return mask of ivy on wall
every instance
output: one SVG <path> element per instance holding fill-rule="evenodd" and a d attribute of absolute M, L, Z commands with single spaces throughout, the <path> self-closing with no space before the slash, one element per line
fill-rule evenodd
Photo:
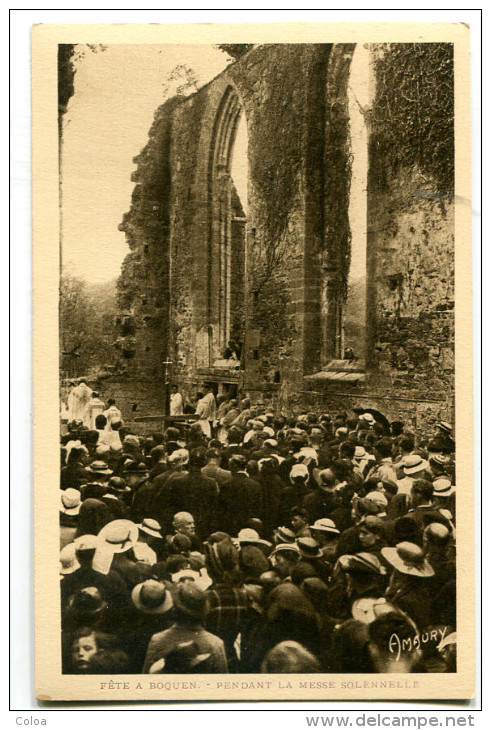
<path fill-rule="evenodd" d="M 379 147 L 379 158 L 386 161 L 385 167 L 392 167 L 395 173 L 400 165 L 408 167 L 415 165 L 434 182 L 439 193 L 452 195 L 454 190 L 454 88 L 453 45 L 444 43 L 381 44 L 375 48 L 377 84 L 376 96 L 371 116 L 373 143 Z M 379 176 L 379 185 L 387 184 L 386 177 L 382 172 Z"/>

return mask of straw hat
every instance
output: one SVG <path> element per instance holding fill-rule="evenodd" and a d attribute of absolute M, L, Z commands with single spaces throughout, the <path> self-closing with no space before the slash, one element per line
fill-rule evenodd
<path fill-rule="evenodd" d="M 68 575 L 76 571 L 80 566 L 75 553 L 76 548 L 75 543 L 72 542 L 64 546 L 60 552 L 60 575 Z"/>
<path fill-rule="evenodd" d="M 427 462 L 423 460 L 421 456 L 417 454 L 411 454 L 404 458 L 403 465 L 403 470 L 405 475 L 411 475 L 425 470 L 428 466 Z"/>
<path fill-rule="evenodd" d="M 384 558 L 399 572 L 405 574 L 423 578 L 434 576 L 434 570 L 425 558 L 423 551 L 418 545 L 408 542 L 400 542 L 395 548 L 389 547 L 382 548 L 381 552 Z"/>
<path fill-rule="evenodd" d="M 317 520 L 314 524 L 310 526 L 310 529 L 329 533 L 334 534 L 340 534 L 340 531 L 336 527 L 335 523 L 331 519 L 327 518 L 322 518 Z"/>
<path fill-rule="evenodd" d="M 281 526 L 274 530 L 274 535 L 281 540 L 281 544 L 290 543 L 294 543 L 295 539 L 295 533 L 289 527 Z"/>
<path fill-rule="evenodd" d="M 171 609 L 173 605 L 171 594 L 166 588 L 164 584 L 152 579 L 149 579 L 135 586 L 132 591 L 131 595 L 132 601 L 136 608 L 142 612 L 148 614 L 160 614 L 165 613 Z"/>
<path fill-rule="evenodd" d="M 237 539 L 240 544 L 244 544 L 248 543 L 253 544 L 260 544 L 268 546 L 271 546 L 271 543 L 259 537 L 259 535 L 256 530 L 249 528 L 243 528 L 239 533 Z"/>
<path fill-rule="evenodd" d="M 448 497 L 455 493 L 456 487 L 451 484 L 451 480 L 446 477 L 441 477 L 433 481 L 434 496 L 441 497 Z"/>
<path fill-rule="evenodd" d="M 279 553 L 286 552 L 292 552 L 296 554 L 296 555 L 300 555 L 300 551 L 298 545 L 295 543 L 286 543 L 282 544 L 278 544 L 273 551 L 270 556 L 271 558 Z"/>
<path fill-rule="evenodd" d="M 315 558 L 322 557 L 323 554 L 317 541 L 310 537 L 302 537 L 297 540 L 297 543 L 301 556 L 307 558 Z"/>
<path fill-rule="evenodd" d="M 127 551 L 134 547 L 138 539 L 138 526 L 130 520 L 122 519 L 118 519 L 110 522 L 103 527 L 97 537 L 98 543 L 109 547 L 113 553 L 122 553 Z"/>
<path fill-rule="evenodd" d="M 371 573 L 379 575 L 384 575 L 386 572 L 385 568 L 379 560 L 376 555 L 365 552 L 361 552 L 354 555 L 345 554 L 341 556 L 338 561 L 339 566 L 346 572 L 361 573 Z"/>
<path fill-rule="evenodd" d="M 151 518 L 144 518 L 141 523 L 137 525 L 140 530 L 156 538 L 162 538 L 161 530 L 161 526 L 159 522 Z"/>
<path fill-rule="evenodd" d="M 65 514 L 74 516 L 79 514 L 81 505 L 81 494 L 79 490 L 73 488 L 69 488 L 65 490 L 60 490 L 60 501 L 61 499 L 60 512 Z"/>

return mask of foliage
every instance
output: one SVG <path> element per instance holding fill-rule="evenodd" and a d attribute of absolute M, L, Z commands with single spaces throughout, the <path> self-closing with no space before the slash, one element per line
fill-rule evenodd
<path fill-rule="evenodd" d="M 115 356 L 113 344 L 116 337 L 115 320 L 116 313 L 115 290 L 114 282 L 100 285 L 87 285 L 85 281 L 76 277 L 66 275 L 61 277 L 60 288 L 60 334 L 61 368 L 71 377 L 83 375 L 102 366 L 115 364 Z"/>
<path fill-rule="evenodd" d="M 177 64 L 171 72 L 167 81 L 162 84 L 164 97 L 168 98 L 168 97 L 176 95 L 181 96 L 197 91 L 199 84 L 199 80 L 195 71 L 190 67 L 185 64 Z"/>
<path fill-rule="evenodd" d="M 108 47 L 101 44 L 87 44 L 83 46 L 76 46 L 73 44 L 58 44 L 58 119 L 60 130 L 63 116 L 66 113 L 69 100 L 74 95 L 74 79 L 77 64 L 85 57 L 87 48 L 93 53 L 101 51 L 105 51 Z"/>
<path fill-rule="evenodd" d="M 240 58 L 252 48 L 254 44 L 245 44 L 217 44 L 216 48 L 218 48 L 232 57 L 233 59 L 237 60 Z"/>
<path fill-rule="evenodd" d="M 454 188 L 454 90 L 453 45 L 441 43 L 382 44 L 377 50 L 377 92 L 373 112 L 372 124 L 374 144 L 378 146 L 380 157 L 384 157 L 393 167 L 417 165 L 421 171 L 433 180 L 439 192 L 452 195 Z"/>

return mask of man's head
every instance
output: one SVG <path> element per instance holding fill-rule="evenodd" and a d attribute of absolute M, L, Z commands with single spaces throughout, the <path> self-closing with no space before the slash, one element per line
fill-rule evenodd
<path fill-rule="evenodd" d="M 353 460 L 355 453 L 355 445 L 348 441 L 346 441 L 340 444 L 339 451 L 339 455 L 341 459 L 346 459 Z"/>
<path fill-rule="evenodd" d="M 329 468 L 321 471 L 319 475 L 320 483 L 320 487 L 325 491 L 332 491 L 336 485 L 338 480 L 337 480 L 336 476 L 332 470 Z"/>
<path fill-rule="evenodd" d="M 364 550 L 369 550 L 382 543 L 384 526 L 383 521 L 373 515 L 369 515 L 364 518 L 359 529 L 359 540 Z"/>
<path fill-rule="evenodd" d="M 235 426 L 231 426 L 228 430 L 227 435 L 227 440 L 228 444 L 239 444 L 242 439 L 242 433 L 241 429 Z"/>
<path fill-rule="evenodd" d="M 299 507 L 295 507 L 290 510 L 290 523 L 293 530 L 296 534 L 306 527 L 309 523 L 308 512 L 304 509 Z"/>
<path fill-rule="evenodd" d="M 80 672 L 88 671 L 90 659 L 98 652 L 97 636 L 95 631 L 89 627 L 76 632 L 71 648 L 71 655 L 73 668 Z"/>
<path fill-rule="evenodd" d="M 100 414 L 96 416 L 95 422 L 95 426 L 97 430 L 103 430 L 105 427 L 107 423 L 107 417 L 102 414 Z"/>
<path fill-rule="evenodd" d="M 247 466 L 247 461 L 246 457 L 240 454 L 233 454 L 230 458 L 228 464 L 229 468 L 232 473 L 237 473 L 246 470 Z"/>
<path fill-rule="evenodd" d="M 198 470 L 205 466 L 207 462 L 206 457 L 206 449 L 202 447 L 200 447 L 191 450 L 189 454 L 189 466 L 191 470 Z"/>
<path fill-rule="evenodd" d="M 195 535 L 195 524 L 194 517 L 190 513 L 184 512 L 180 512 L 175 514 L 173 520 L 173 527 L 176 533 L 178 533 L 191 537 Z"/>
<path fill-rule="evenodd" d="M 148 478 L 148 471 L 144 463 L 129 462 L 124 468 L 122 474 L 125 480 L 127 486 L 128 486 L 132 489 L 136 489 L 140 485 Z"/>
<path fill-rule="evenodd" d="M 406 455 L 411 454 L 415 446 L 415 441 L 413 436 L 409 434 L 403 434 L 398 438 L 397 442 L 399 446 L 402 455 Z"/>
<path fill-rule="evenodd" d="M 275 570 L 279 575 L 283 579 L 291 575 L 291 572 L 300 559 L 300 554 L 295 544 L 289 544 L 285 545 L 279 545 L 274 551 L 271 556 L 271 561 L 273 564 Z"/>
<path fill-rule="evenodd" d="M 411 504 L 412 508 L 422 505 L 430 504 L 433 496 L 433 487 L 432 483 L 424 479 L 416 479 L 413 483 L 410 495 Z"/>
<path fill-rule="evenodd" d="M 424 529 L 423 536 L 423 541 L 422 543 L 423 551 L 426 552 L 432 549 L 445 549 L 449 544 L 451 536 L 450 530 L 444 525 L 440 523 L 431 523 Z"/>
<path fill-rule="evenodd" d="M 108 406 L 109 407 L 114 406 L 115 404 L 115 399 L 111 398 L 107 400 Z"/>
<path fill-rule="evenodd" d="M 388 458 L 392 455 L 393 444 L 392 439 L 387 437 L 383 437 L 377 441 L 375 448 L 376 457 L 379 459 Z"/>
<path fill-rule="evenodd" d="M 174 394 L 178 392 L 178 388 L 175 384 L 171 386 L 171 393 Z"/>

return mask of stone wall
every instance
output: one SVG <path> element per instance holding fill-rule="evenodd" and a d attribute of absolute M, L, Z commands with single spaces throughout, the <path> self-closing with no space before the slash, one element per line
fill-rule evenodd
<path fill-rule="evenodd" d="M 232 315 L 238 331 L 242 302 L 244 343 L 241 373 L 233 376 L 243 392 L 290 412 L 307 407 L 345 410 L 360 403 L 429 427 L 437 417 L 453 420 L 453 85 L 451 48 L 437 43 L 372 47 L 373 104 L 366 112 L 369 146 L 367 208 L 367 370 L 340 379 L 332 378 L 330 359 L 344 357 L 339 344 L 339 328 L 350 258 L 349 200 L 351 156 L 347 96 L 353 44 L 280 44 L 254 47 L 209 84 L 190 97 L 171 100 L 158 111 L 148 145 L 139 157 L 132 207 L 122 223 L 132 250 L 125 265 L 134 275 L 121 277 L 121 305 L 135 317 L 134 355 L 127 364 L 127 377 L 160 380 L 165 355 L 174 362 L 174 377 L 186 396 L 196 391 L 205 371 L 213 380 L 213 365 L 223 344 L 220 236 L 235 195 L 227 167 L 239 115 L 244 113 L 248 131 L 248 218 L 232 230 Z M 242 268 L 240 247 L 242 238 L 245 275 L 242 289 L 237 279 Z"/>

